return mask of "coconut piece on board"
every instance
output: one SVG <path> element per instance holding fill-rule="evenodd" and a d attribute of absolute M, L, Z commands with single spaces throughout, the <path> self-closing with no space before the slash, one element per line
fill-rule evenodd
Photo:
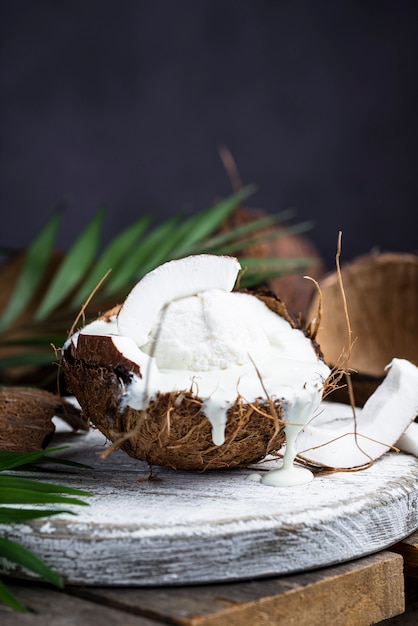
<path fill-rule="evenodd" d="M 418 366 L 418 254 L 387 252 L 382 253 L 374 252 L 356 258 L 341 266 L 341 277 L 346 298 L 353 344 L 350 350 L 349 367 L 352 372 L 351 378 L 357 406 L 362 406 L 383 380 L 386 366 L 394 358 L 404 358 Z M 330 365 L 347 367 L 343 355 L 347 353 L 347 318 L 343 302 L 339 272 L 333 272 L 321 280 L 321 296 L 315 294 L 307 317 L 312 320 L 317 314 L 320 298 L 322 302 L 322 321 L 316 337 Z M 337 388 L 329 397 L 332 401 L 350 403 L 346 388 Z"/>
<path fill-rule="evenodd" d="M 402 446 L 402 436 L 418 414 L 418 368 L 407 360 L 394 358 L 387 368 L 387 374 L 384 380 L 369 398 L 362 409 L 355 409 L 356 418 L 351 412 L 350 407 L 344 404 L 336 405 L 332 402 L 328 412 L 326 403 L 322 404 L 323 411 L 311 420 L 300 433 L 296 442 L 296 448 L 300 457 L 316 464 L 336 468 L 352 468 L 364 466 L 380 457 L 399 442 Z M 409 445 L 410 450 L 415 433 L 411 430 L 405 446 Z M 418 433 L 416 433 L 415 447 L 418 451 Z"/>

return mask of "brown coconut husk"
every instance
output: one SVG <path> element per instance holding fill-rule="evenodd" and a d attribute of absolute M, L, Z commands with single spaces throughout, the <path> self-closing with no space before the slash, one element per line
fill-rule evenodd
<path fill-rule="evenodd" d="M 43 449 L 48 444 L 55 430 L 52 420 L 53 416 L 59 416 L 69 423 L 74 430 L 87 428 L 87 424 L 80 416 L 80 411 L 64 399 L 50 392 L 34 388 L 4 386 L 0 388 L 0 451 L 27 452 Z"/>
<path fill-rule="evenodd" d="M 116 349 L 110 337 L 80 334 L 76 346 L 70 344 L 64 352 L 62 363 L 65 376 L 70 389 L 81 405 L 84 417 L 91 421 L 113 444 L 110 449 L 121 448 L 130 456 L 153 465 L 167 466 L 175 469 L 198 470 L 231 468 L 257 462 L 268 454 L 280 449 L 285 440 L 282 402 L 259 397 L 254 403 L 248 403 L 240 396 L 228 411 L 224 445 L 213 445 L 211 424 L 202 411 L 203 401 L 199 398 L 197 386 L 179 392 L 160 394 L 143 412 L 129 407 L 122 409 L 120 402 L 127 386 L 131 382 L 133 374 L 142 375 L 139 366 L 128 359 Z M 287 311 L 283 303 L 271 294 L 264 292 L 261 297 L 266 304 L 289 321 L 294 328 L 298 327 L 297 322 Z M 102 318 L 118 311 L 118 306 Z M 323 356 L 318 347 L 314 344 L 319 356 Z"/>
<path fill-rule="evenodd" d="M 385 367 L 395 358 L 405 358 L 418 366 L 418 255 L 413 254 L 388 252 L 363 255 L 342 266 L 341 276 L 346 299 L 351 330 L 351 340 L 348 336 L 346 315 L 344 310 L 340 280 L 337 272 L 330 274 L 321 282 L 322 318 L 316 337 L 330 365 L 352 369 L 351 378 L 356 405 L 362 406 L 385 377 Z M 331 393 L 327 399 L 348 403 L 350 399 L 346 388 L 342 387 Z M 316 294 L 310 307 L 309 318 L 313 319 L 317 315 L 320 297 Z M 344 362 L 349 353 L 349 363 Z"/>

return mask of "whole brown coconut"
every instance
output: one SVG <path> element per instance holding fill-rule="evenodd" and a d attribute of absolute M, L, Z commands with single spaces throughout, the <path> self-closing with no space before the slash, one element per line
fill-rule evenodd
<path fill-rule="evenodd" d="M 167 387 L 158 386 L 156 391 L 149 392 L 147 366 L 150 358 L 159 367 L 158 349 L 152 358 L 147 354 L 143 337 L 148 337 L 154 317 L 148 313 L 153 307 L 164 315 L 164 329 L 170 342 L 175 330 L 170 321 L 179 319 L 168 316 L 161 305 L 168 289 L 174 289 L 174 312 L 179 304 L 188 312 L 197 303 L 204 302 L 203 309 L 213 324 L 215 309 L 207 309 L 211 298 L 221 298 L 222 308 L 215 308 L 222 322 L 228 314 L 224 308 L 226 302 L 233 302 L 245 316 L 250 305 L 256 327 L 267 318 L 270 334 L 279 325 L 283 347 L 272 348 L 270 359 L 283 352 L 289 359 L 276 376 L 268 369 L 269 382 L 283 379 L 299 381 L 288 392 L 293 403 L 301 396 L 316 405 L 321 396 L 323 380 L 329 374 L 319 349 L 304 333 L 279 299 L 267 291 L 255 297 L 247 292 L 230 293 L 238 270 L 234 261 L 230 272 L 231 259 L 220 260 L 226 267 L 217 268 L 217 262 L 203 255 L 165 264 L 142 280 L 126 299 L 122 307 L 116 307 L 68 340 L 63 351 L 62 365 L 69 388 L 81 405 L 84 417 L 91 421 L 113 444 L 109 449 L 120 448 L 133 457 L 153 465 L 169 466 L 176 469 L 197 470 L 230 468 L 259 461 L 269 453 L 280 449 L 285 439 L 285 397 L 269 391 L 261 384 L 257 368 L 244 349 L 245 362 L 228 383 L 228 400 L 220 404 L 226 412 L 225 440 L 220 442 L 214 434 L 214 425 L 205 412 L 205 402 L 226 385 L 228 366 L 207 370 L 161 366 L 158 375 L 165 372 L 186 372 L 185 377 L 172 380 L 170 373 Z M 177 290 L 184 290 L 184 283 L 195 278 L 195 259 L 200 269 L 208 265 L 205 281 L 212 282 L 218 268 L 220 288 L 207 287 L 178 295 Z M 237 390 L 241 377 L 249 376 L 258 384 L 246 388 L 253 396 L 244 399 Z M 185 322 L 182 316 L 181 326 L 186 345 L 195 337 L 194 321 Z M 140 390 L 134 398 L 152 397 L 141 408 L 125 400 L 139 382 Z M 230 346 L 234 350 L 241 335 L 231 341 L 229 333 L 216 346 Z M 161 328 L 157 323 L 159 347 L 165 360 L 167 353 Z M 200 358 L 203 348 L 202 343 L 195 341 L 193 354 Z M 236 326 L 241 326 L 234 309 L 230 329 L 233 334 Z M 225 275 L 228 271 L 232 277 L 228 288 L 224 286 Z M 218 343 L 216 324 L 210 331 Z M 133 330 L 131 335 L 120 331 L 122 327 Z M 205 385 L 205 379 L 210 380 L 210 391 Z M 133 292 L 140 286 L 141 297 Z M 175 343 L 175 359 L 179 344 Z M 143 300 L 149 305 L 142 309 Z M 284 382 L 281 389 L 289 389 Z M 179 271 L 185 265 L 187 272 Z M 191 318 L 196 319 L 195 308 Z M 257 355 L 263 358 L 264 350 Z"/>
<path fill-rule="evenodd" d="M 342 267 L 341 272 L 353 342 L 348 366 L 353 370 L 352 380 L 356 404 L 361 407 L 385 377 L 385 367 L 395 358 L 404 358 L 418 366 L 418 256 L 414 254 L 389 253 L 373 253 L 359 257 Z M 326 355 L 329 364 L 343 366 L 348 353 L 348 328 L 338 273 L 334 272 L 321 282 L 322 302 L 322 320 L 316 337 Z M 339 389 L 329 396 L 331 400 L 348 402 L 347 389 Z M 313 300 L 309 313 L 310 320 L 317 315 L 319 299 L 317 295 Z"/>

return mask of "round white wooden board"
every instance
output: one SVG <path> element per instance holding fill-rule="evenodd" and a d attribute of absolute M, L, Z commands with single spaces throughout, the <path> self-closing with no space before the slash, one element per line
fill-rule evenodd
<path fill-rule="evenodd" d="M 418 527 L 418 459 L 408 454 L 389 452 L 366 471 L 316 476 L 311 484 L 289 488 L 278 488 L 248 481 L 246 477 L 255 469 L 195 473 L 154 468 L 156 480 L 145 480 L 149 475 L 148 465 L 131 459 L 121 451 L 113 453 L 104 461 L 98 455 L 107 445 L 102 435 L 95 430 L 87 434 L 56 433 L 52 446 L 68 443 L 70 447 L 56 455 L 91 465 L 94 469 L 73 471 L 69 474 L 41 474 L 40 479 L 84 489 L 92 492 L 88 507 L 72 507 L 76 515 L 65 514 L 14 526 L 0 526 L 0 533 L 31 549 L 64 577 L 68 584 L 150 586 L 239 580 L 298 572 L 343 562 L 381 550 L 414 532 Z M 280 465 L 281 461 L 274 461 L 269 467 Z M 265 471 L 262 463 L 257 471 Z M 20 575 L 19 570 L 8 571 Z"/>

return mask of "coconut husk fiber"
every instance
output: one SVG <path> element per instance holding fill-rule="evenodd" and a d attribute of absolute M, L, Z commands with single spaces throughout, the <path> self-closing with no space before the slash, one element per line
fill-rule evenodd
<path fill-rule="evenodd" d="M 388 252 L 363 255 L 342 266 L 341 277 L 347 304 L 349 322 L 352 334 L 352 345 L 348 366 L 353 372 L 351 376 L 356 404 L 361 407 L 385 377 L 385 367 L 395 358 L 405 358 L 418 366 L 418 255 Z M 322 318 L 316 338 L 330 366 L 345 366 L 349 348 L 347 317 L 344 309 L 341 286 L 338 273 L 334 272 L 326 277 L 320 284 L 322 299 Z M 330 400 L 349 402 L 347 390 L 342 388 L 329 395 Z M 309 318 L 313 319 L 317 315 L 320 297 L 316 295 L 310 307 Z"/>

